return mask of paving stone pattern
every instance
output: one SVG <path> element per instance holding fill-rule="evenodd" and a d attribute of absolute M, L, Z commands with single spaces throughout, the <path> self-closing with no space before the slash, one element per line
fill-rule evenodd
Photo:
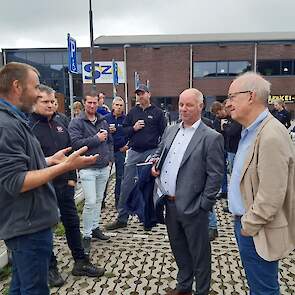
<path fill-rule="evenodd" d="M 170 289 L 175 287 L 177 270 L 175 262 L 171 252 L 165 226 L 160 225 L 149 232 L 145 232 L 142 225 L 138 221 L 136 217 L 131 217 L 128 226 L 129 227 L 106 233 L 111 236 L 111 240 L 105 242 L 97 241 L 92 242 L 91 258 L 94 263 L 107 268 L 104 276 L 100 278 L 73 277 L 70 273 L 73 265 L 72 259 L 64 237 L 55 237 L 55 250 L 58 254 L 59 268 L 66 283 L 63 287 L 51 289 L 51 295 L 79 295 L 97 294 L 112 295 L 118 294 L 129 295 L 149 295 L 164 294 Z M 219 237 L 212 244 L 212 287 L 209 295 L 246 295 L 248 289 L 245 278 L 245 274 L 241 265 L 238 251 L 234 237 L 231 215 L 223 212 L 222 207 L 224 200 L 220 200 L 216 206 L 219 223 Z M 281 294 L 295 294 L 295 252 L 280 262 Z M 106 207 L 102 213 L 102 226 L 115 219 L 116 215 L 113 198 L 114 180 L 109 183 L 109 190 Z M 0 292 L 5 288 L 9 282 L 0 282 Z"/>

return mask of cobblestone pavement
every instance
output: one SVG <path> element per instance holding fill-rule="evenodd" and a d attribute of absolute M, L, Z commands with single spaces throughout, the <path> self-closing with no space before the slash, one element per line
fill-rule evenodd
<path fill-rule="evenodd" d="M 74 277 L 70 274 L 73 264 L 69 250 L 63 237 L 55 237 L 55 250 L 58 254 L 59 268 L 66 283 L 63 287 L 51 289 L 51 295 L 104 294 L 148 295 L 165 294 L 170 288 L 174 288 L 177 271 L 175 262 L 171 253 L 165 226 L 158 226 L 150 232 L 145 232 L 142 225 L 138 222 L 136 217 L 131 217 L 128 227 L 107 234 L 111 236 L 111 240 L 106 242 L 93 241 L 91 259 L 95 263 L 106 268 L 106 274 L 100 278 Z M 217 212 L 219 223 L 219 237 L 212 244 L 212 287 L 210 295 L 247 295 L 247 288 L 244 272 L 240 260 L 234 237 L 231 216 L 222 211 L 222 201 L 217 202 Z M 281 292 L 283 295 L 290 294 L 295 294 L 295 252 L 280 263 L 280 270 Z M 102 225 L 115 220 L 116 214 L 113 203 L 113 193 L 114 185 L 113 180 L 109 186 L 109 192 L 106 207 L 102 213 Z M 0 289 L 1 295 L 8 282 L 0 282 Z"/>

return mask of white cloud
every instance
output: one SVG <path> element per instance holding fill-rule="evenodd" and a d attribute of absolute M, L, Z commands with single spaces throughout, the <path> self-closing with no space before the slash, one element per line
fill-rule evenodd
<path fill-rule="evenodd" d="M 101 35 L 159 34 L 178 34 L 244 32 L 295 31 L 295 19 L 293 15 L 295 8 L 295 0 L 287 0 L 201 0 L 126 0 L 122 1 L 114 0 L 92 0 L 94 20 L 94 39 Z M 66 47 L 66 36 L 69 31 L 76 39 L 78 46 L 89 46 L 89 37 L 88 0 L 49 0 L 45 1 L 31 0 L 22 1 L 12 0 L 0 3 L 0 48 L 27 47 Z"/>

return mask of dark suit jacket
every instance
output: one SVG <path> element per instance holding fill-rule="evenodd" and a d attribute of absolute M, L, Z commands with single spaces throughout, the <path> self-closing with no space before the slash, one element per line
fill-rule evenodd
<path fill-rule="evenodd" d="M 200 208 L 207 211 L 211 210 L 213 205 L 215 204 L 216 196 L 220 188 L 223 176 L 224 164 L 224 147 L 223 136 L 201 122 L 194 134 L 185 152 L 178 173 L 176 183 L 176 206 L 179 217 L 189 217 L 197 214 Z M 159 156 L 164 148 L 170 149 L 173 141 L 180 127 L 180 123 L 166 128 L 158 149 L 154 157 Z"/>

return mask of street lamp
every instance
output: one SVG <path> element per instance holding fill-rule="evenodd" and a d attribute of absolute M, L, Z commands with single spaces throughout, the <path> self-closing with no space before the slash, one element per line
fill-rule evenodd
<path fill-rule="evenodd" d="M 94 51 L 93 33 L 93 22 L 92 5 L 92 0 L 89 0 L 89 14 L 90 32 L 90 57 L 91 61 L 92 79 L 92 87 L 95 91 L 96 90 L 95 79 L 95 70 L 94 55 L 93 57 Z"/>

